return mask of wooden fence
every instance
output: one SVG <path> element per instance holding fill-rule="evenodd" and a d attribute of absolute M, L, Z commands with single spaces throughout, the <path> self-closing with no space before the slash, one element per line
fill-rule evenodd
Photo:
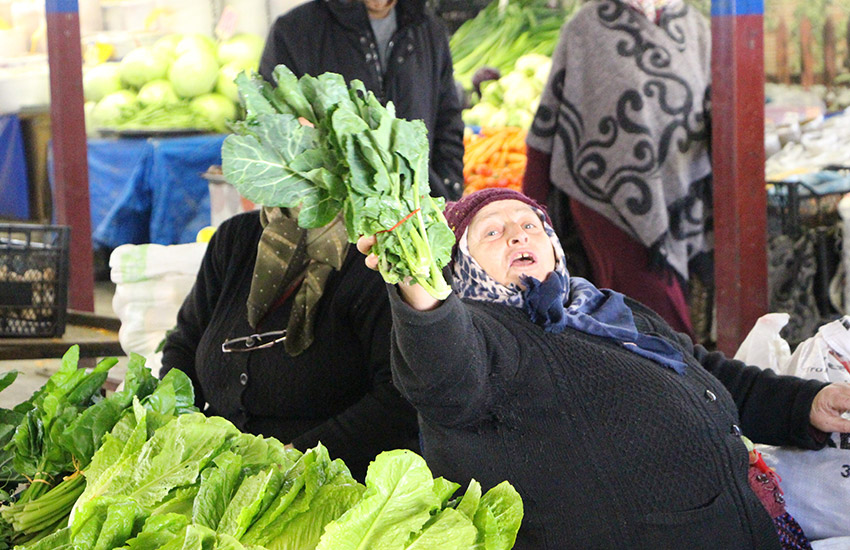
<path fill-rule="evenodd" d="M 784 18 L 780 18 L 774 30 L 765 32 L 765 70 L 768 81 L 786 84 L 796 83 L 808 87 L 818 83 L 828 86 L 850 85 L 850 24 L 850 17 L 845 21 L 839 21 L 831 17 L 825 19 L 822 28 L 816 29 L 807 16 L 794 21 L 795 32 L 791 32 L 791 27 Z"/>

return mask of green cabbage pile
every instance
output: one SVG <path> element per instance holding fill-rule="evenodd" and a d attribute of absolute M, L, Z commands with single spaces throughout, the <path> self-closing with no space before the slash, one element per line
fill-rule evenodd
<path fill-rule="evenodd" d="M 90 132 L 100 129 L 192 129 L 226 132 L 230 122 L 238 118 L 238 94 L 234 80 L 236 75 L 243 70 L 256 70 L 264 43 L 262 38 L 251 34 L 240 34 L 219 43 L 202 34 L 172 34 L 162 37 L 150 46 L 141 46 L 130 51 L 118 62 L 105 62 L 87 69 L 83 76 L 86 122 Z"/>

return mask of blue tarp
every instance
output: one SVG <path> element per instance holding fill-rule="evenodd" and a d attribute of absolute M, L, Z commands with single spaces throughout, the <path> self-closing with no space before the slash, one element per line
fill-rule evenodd
<path fill-rule="evenodd" d="M 16 115 L 1 115 L 0 120 L 0 217 L 24 220 L 29 220 L 28 176 L 20 120 Z"/>
<path fill-rule="evenodd" d="M 202 135 L 186 137 L 156 138 L 89 139 L 88 144 L 89 177 L 94 245 L 111 248 L 128 243 L 136 244 L 153 243 L 166 245 L 193 242 L 199 230 L 210 224 L 210 208 L 208 182 L 200 176 L 212 165 L 221 164 L 221 148 L 225 135 Z"/>

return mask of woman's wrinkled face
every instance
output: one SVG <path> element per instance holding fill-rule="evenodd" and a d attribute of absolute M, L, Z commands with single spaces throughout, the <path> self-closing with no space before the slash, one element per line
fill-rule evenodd
<path fill-rule="evenodd" d="M 527 275 L 543 281 L 549 273 L 555 269 L 555 256 L 552 244 L 537 213 L 526 203 L 516 200 L 503 200 L 490 203 L 477 212 L 468 228 L 467 241 L 470 254 L 483 269 L 497 282 L 506 286 L 512 283 L 522 287 L 520 276 Z"/>

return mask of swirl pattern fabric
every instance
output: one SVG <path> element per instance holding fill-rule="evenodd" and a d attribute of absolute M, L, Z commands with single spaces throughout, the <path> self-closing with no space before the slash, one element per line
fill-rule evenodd
<path fill-rule="evenodd" d="M 689 260 L 712 249 L 710 229 L 711 205 L 708 105 L 710 78 L 710 29 L 704 17 L 686 4 L 667 6 L 656 24 L 620 0 L 595 0 L 584 5 L 563 29 L 553 58 L 550 76 L 527 141 L 529 146 L 552 155 L 550 175 L 553 184 L 572 198 L 595 210 L 659 255 L 662 260 L 687 280 Z"/>

